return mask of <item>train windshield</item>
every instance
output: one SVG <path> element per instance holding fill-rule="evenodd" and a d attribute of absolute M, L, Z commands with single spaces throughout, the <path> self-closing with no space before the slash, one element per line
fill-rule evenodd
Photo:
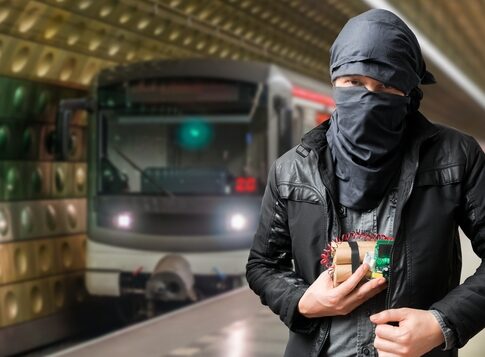
<path fill-rule="evenodd" d="M 247 88 L 241 101 L 241 88 L 230 86 L 223 87 L 213 83 L 209 85 L 197 83 L 198 88 L 176 82 L 171 91 L 169 86 L 154 88 L 130 95 L 131 106 L 111 109 L 101 116 L 104 146 L 101 158 L 101 193 L 111 194 L 212 195 L 259 194 L 263 185 L 261 180 L 265 178 L 265 126 L 259 110 L 255 109 L 257 101 L 255 90 L 252 99 Z M 211 88 L 213 93 L 202 93 Z"/>

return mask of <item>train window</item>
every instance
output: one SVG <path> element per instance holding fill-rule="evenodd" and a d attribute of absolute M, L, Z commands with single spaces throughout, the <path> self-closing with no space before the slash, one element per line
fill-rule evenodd
<path fill-rule="evenodd" d="M 261 186 L 253 184 L 262 180 L 259 163 L 264 160 L 264 141 L 260 138 L 265 133 L 246 115 L 205 115 L 179 116 L 158 114 L 146 116 L 120 115 L 107 119 L 107 151 L 104 160 L 109 162 L 111 171 L 118 171 L 105 176 L 112 181 L 101 185 L 102 193 L 112 193 L 113 177 L 123 178 L 123 184 L 115 187 L 122 187 L 125 193 L 148 194 L 169 192 L 176 195 L 217 195 L 258 193 Z M 251 184 L 240 186 L 243 181 Z"/>
<path fill-rule="evenodd" d="M 109 182 L 100 185 L 101 193 L 113 193 L 121 187 L 125 193 L 141 194 L 170 193 L 177 195 L 196 195 L 259 194 L 266 176 L 265 154 L 266 118 L 261 116 L 266 112 L 258 105 L 261 92 L 258 84 L 225 80 L 197 78 L 183 79 L 164 79 L 135 81 L 99 88 L 99 103 L 101 111 L 113 113 L 109 118 L 104 118 L 105 124 L 101 126 L 101 137 L 105 148 L 101 154 L 103 160 L 110 163 L 110 169 L 119 171 L 105 177 L 122 178 L 122 184 L 114 185 Z M 111 184 L 115 189 L 107 189 Z"/>

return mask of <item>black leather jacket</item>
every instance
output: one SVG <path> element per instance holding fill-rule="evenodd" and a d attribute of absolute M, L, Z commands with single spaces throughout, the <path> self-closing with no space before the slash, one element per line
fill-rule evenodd
<path fill-rule="evenodd" d="M 485 326 L 485 213 L 484 193 L 485 189 L 485 155 L 476 141 L 471 137 L 449 128 L 431 123 L 419 113 L 409 117 L 405 153 L 402 164 L 394 232 L 395 242 L 393 247 L 391 269 L 386 300 L 386 308 L 408 307 L 422 309 L 434 308 L 442 312 L 457 336 L 458 347 L 462 346 Z M 260 297 L 263 304 L 268 305 L 291 330 L 285 356 L 318 356 L 327 336 L 331 318 L 304 318 L 297 310 L 298 301 L 323 270 L 319 262 L 321 253 L 331 239 L 339 234 L 340 229 L 336 209 L 336 187 L 332 162 L 325 135 L 329 125 L 328 121 L 307 133 L 300 144 L 275 161 L 269 173 L 268 182 L 262 203 L 260 220 L 247 263 L 247 279 L 250 286 Z M 461 255 L 458 227 L 470 238 L 475 252 L 482 259 L 482 263 L 474 275 L 460 285 Z M 456 356 L 456 350 L 443 352 L 437 347 L 428 356 Z"/>

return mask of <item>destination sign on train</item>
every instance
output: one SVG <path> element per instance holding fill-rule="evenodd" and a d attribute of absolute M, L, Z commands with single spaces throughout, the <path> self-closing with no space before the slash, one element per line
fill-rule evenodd
<path fill-rule="evenodd" d="M 171 103 L 200 102 L 234 102 L 239 100 L 239 88 L 233 85 L 222 83 L 203 83 L 199 82 L 195 83 L 179 82 L 157 83 L 145 83 L 141 82 L 130 86 L 127 94 L 129 99 L 134 102 L 151 103 L 158 103 L 162 102 Z"/>

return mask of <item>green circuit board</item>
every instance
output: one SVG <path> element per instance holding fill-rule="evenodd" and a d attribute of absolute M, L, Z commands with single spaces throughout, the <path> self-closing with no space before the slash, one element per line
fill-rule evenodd
<path fill-rule="evenodd" d="M 393 241 L 389 240 L 377 240 L 374 253 L 375 266 L 373 270 L 372 277 L 378 277 L 382 276 L 387 278 L 389 274 L 389 269 L 391 256 L 391 252 Z"/>

